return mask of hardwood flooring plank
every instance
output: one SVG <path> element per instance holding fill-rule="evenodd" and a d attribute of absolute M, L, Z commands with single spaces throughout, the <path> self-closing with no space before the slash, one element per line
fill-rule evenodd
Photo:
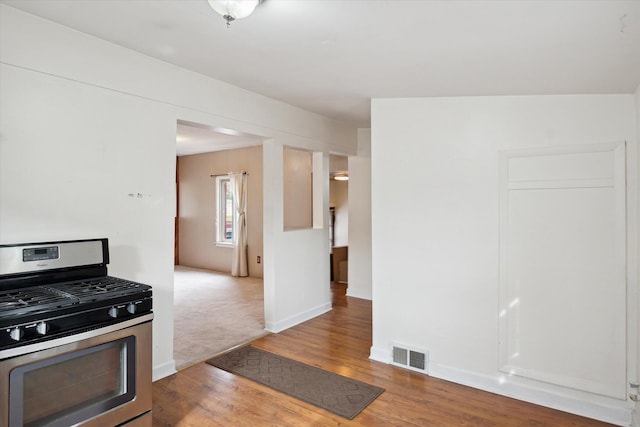
<path fill-rule="evenodd" d="M 371 302 L 344 296 L 344 285 L 333 288 L 333 311 L 277 334 L 267 335 L 253 342 L 256 347 L 380 387 L 387 390 L 353 420 L 348 420 L 244 378 L 226 372 L 204 363 L 197 364 L 153 384 L 153 425 L 159 427 L 270 426 L 470 426 L 490 427 L 551 426 L 602 427 L 608 424 L 467 387 L 368 359 L 371 342 Z"/>

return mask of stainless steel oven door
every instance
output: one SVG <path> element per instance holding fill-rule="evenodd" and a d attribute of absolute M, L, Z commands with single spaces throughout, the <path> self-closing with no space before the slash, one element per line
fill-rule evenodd
<path fill-rule="evenodd" d="M 25 354 L 0 360 L 0 427 L 57 426 L 115 426 L 137 419 L 150 420 L 149 412 L 152 406 L 151 354 L 152 348 L 152 322 L 148 320 L 141 323 L 132 325 L 127 322 L 83 333 L 79 340 L 51 347 L 55 340 L 44 344 L 50 347 Z M 69 336 L 62 341 L 69 341 Z"/>

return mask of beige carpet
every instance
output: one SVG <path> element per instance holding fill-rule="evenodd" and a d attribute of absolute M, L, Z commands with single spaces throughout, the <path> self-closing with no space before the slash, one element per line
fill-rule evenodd
<path fill-rule="evenodd" d="M 264 328 L 264 310 L 263 283 L 261 279 L 249 278 L 235 278 L 221 273 L 181 266 L 176 266 L 174 281 L 174 359 L 179 370 L 208 359 L 231 348 L 247 343 L 268 333 Z"/>

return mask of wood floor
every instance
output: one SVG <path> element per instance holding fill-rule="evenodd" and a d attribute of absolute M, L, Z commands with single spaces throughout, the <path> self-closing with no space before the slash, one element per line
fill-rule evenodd
<path fill-rule="evenodd" d="M 153 388 L 153 426 L 332 426 L 343 425 L 390 426 L 607 426 L 607 424 L 481 391 L 373 361 L 368 359 L 371 342 L 371 301 L 345 297 L 344 285 L 334 285 L 333 311 L 280 333 L 269 335 L 254 341 L 251 345 L 306 363 L 384 388 L 387 390 L 354 419 L 350 421 L 250 381 L 203 363 L 195 365 L 154 383 Z"/>

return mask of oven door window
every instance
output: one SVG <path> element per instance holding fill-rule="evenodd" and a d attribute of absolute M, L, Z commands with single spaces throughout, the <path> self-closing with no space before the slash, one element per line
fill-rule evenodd
<path fill-rule="evenodd" d="M 18 367 L 12 370 L 10 375 L 9 410 L 10 426 L 52 426 L 69 426 L 91 418 L 134 399 L 136 394 L 135 373 L 135 337 L 130 336 L 115 341 L 67 353 Z"/>

